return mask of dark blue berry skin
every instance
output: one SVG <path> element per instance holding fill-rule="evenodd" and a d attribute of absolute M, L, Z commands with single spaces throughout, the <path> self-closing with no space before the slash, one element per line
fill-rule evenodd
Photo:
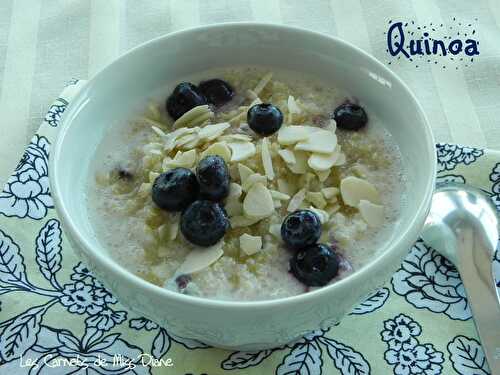
<path fill-rule="evenodd" d="M 191 170 L 184 168 L 175 168 L 159 175 L 155 180 L 152 187 L 152 199 L 159 207 L 168 211 L 181 211 L 192 203 L 197 198 L 199 191 L 199 185 L 195 175 Z"/>
<path fill-rule="evenodd" d="M 214 201 L 220 201 L 227 197 L 229 193 L 230 175 L 228 168 L 224 160 L 220 156 L 214 155 L 209 155 L 200 161 L 197 167 L 197 175 L 200 188 L 200 193 L 202 198 Z"/>
<path fill-rule="evenodd" d="M 257 104 L 253 106 L 248 110 L 247 115 L 247 122 L 250 128 L 259 135 L 266 136 L 272 135 L 274 133 L 279 130 L 283 122 L 283 115 L 279 108 L 271 104 L 265 103 Z"/>
<path fill-rule="evenodd" d="M 301 282 L 307 286 L 323 286 L 327 284 L 338 274 L 339 266 L 339 262 L 336 253 L 332 250 L 330 246 L 323 244 L 315 244 L 296 252 L 290 261 L 290 268 L 293 275 Z"/>
<path fill-rule="evenodd" d="M 235 93 L 233 88 L 226 81 L 219 79 L 210 79 L 212 80 L 202 81 L 198 86 L 199 90 L 206 98 L 208 102 L 218 107 L 223 105 L 229 102 L 233 98 Z"/>
<path fill-rule="evenodd" d="M 350 103 L 344 103 L 337 107 L 334 111 L 333 117 L 336 122 L 338 128 L 354 131 L 358 130 L 366 126 L 368 119 L 367 115 L 364 109 L 360 106 L 356 104 Z"/>
<path fill-rule="evenodd" d="M 224 209 L 218 203 L 206 200 L 198 200 L 194 202 L 182 213 L 180 227 L 181 231 L 186 239 L 190 242 L 196 245 L 206 247 L 211 246 L 219 241 L 230 227 L 230 222 Z"/>
<path fill-rule="evenodd" d="M 299 250 L 312 245 L 317 242 L 321 235 L 321 223 L 319 217 L 313 212 L 309 210 L 297 210 L 287 216 L 284 220 L 281 227 L 281 236 L 287 247 L 293 250 Z"/>
<path fill-rule="evenodd" d="M 190 83 L 186 82 L 182 82 L 176 86 L 171 95 L 167 99 L 166 103 L 166 107 L 167 111 L 171 117 L 175 120 L 179 118 L 185 113 L 197 106 L 207 104 L 207 100 L 205 97 L 196 86 Z"/>

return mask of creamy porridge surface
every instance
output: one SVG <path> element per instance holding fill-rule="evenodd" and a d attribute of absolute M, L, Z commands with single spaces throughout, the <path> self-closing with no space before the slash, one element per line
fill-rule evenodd
<path fill-rule="evenodd" d="M 211 298 L 237 300 L 258 300 L 278 298 L 303 293 L 311 289 L 298 280 L 290 271 L 290 261 L 293 252 L 284 245 L 280 230 L 282 222 L 289 213 L 302 209 L 312 210 L 321 221 L 321 238 L 317 241 L 333 248 L 338 257 L 338 273 L 331 283 L 362 267 L 391 236 L 391 229 L 397 221 L 400 207 L 404 202 L 405 178 L 399 150 L 379 120 L 366 108 L 369 120 L 366 126 L 356 131 L 340 129 L 331 118 L 335 108 L 353 98 L 314 78 L 291 72 L 278 72 L 256 67 L 237 67 L 212 70 L 188 79 L 194 83 L 213 78 L 221 78 L 232 86 L 236 95 L 230 102 L 219 107 L 198 106 L 176 121 L 169 117 L 162 104 L 152 104 L 118 131 L 113 127 L 98 148 L 90 174 L 87 192 L 88 211 L 97 239 L 122 266 L 150 282 L 179 292 Z M 181 213 L 161 210 L 151 198 L 152 185 L 161 173 L 177 167 L 195 170 L 200 159 L 213 154 L 221 156 L 227 164 L 231 179 L 229 195 L 223 202 L 231 227 L 217 244 L 203 249 L 187 241 L 179 229 Z M 257 134 L 247 125 L 247 112 L 254 104 L 271 103 L 280 109 L 283 115 L 283 123 L 278 132 L 266 137 Z M 335 144 L 334 151 L 328 150 L 329 142 Z M 310 136 L 319 130 L 321 135 Z"/>

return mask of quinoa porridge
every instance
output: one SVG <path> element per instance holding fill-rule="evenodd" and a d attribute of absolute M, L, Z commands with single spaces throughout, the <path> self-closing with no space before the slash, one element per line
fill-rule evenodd
<path fill-rule="evenodd" d="M 167 100 L 150 105 L 128 123 L 125 131 L 110 130 L 98 148 L 90 172 L 87 197 L 89 216 L 97 239 L 122 266 L 152 283 L 182 293 L 217 299 L 244 300 L 265 300 L 295 295 L 331 283 L 362 267 L 391 236 L 391 227 L 397 222 L 399 210 L 405 199 L 405 176 L 398 148 L 379 120 L 352 97 L 312 77 L 293 72 L 275 71 L 258 67 L 234 67 L 214 70 L 190 77 L 171 91 Z"/>

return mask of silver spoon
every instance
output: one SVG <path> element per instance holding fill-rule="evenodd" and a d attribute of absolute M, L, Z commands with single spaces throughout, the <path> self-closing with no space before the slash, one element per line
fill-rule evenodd
<path fill-rule="evenodd" d="M 481 190 L 467 185 L 455 183 L 447 183 L 438 186 L 433 196 L 430 212 L 423 229 L 422 236 L 425 242 L 455 264 L 459 272 L 467 293 L 469 303 L 472 309 L 473 316 L 492 375 L 500 375 L 500 296 L 495 285 L 492 268 L 492 260 L 499 238 L 499 220 L 494 206 L 489 198 Z"/>

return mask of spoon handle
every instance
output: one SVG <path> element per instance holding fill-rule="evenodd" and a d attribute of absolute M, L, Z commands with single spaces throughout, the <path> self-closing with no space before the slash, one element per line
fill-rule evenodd
<path fill-rule="evenodd" d="M 460 275 L 465 287 L 469 303 L 472 309 L 475 324 L 477 328 L 481 341 L 482 346 L 488 362 L 492 375 L 500 375 L 500 302 L 498 299 L 489 254 L 493 253 L 484 246 L 492 247 L 490 243 L 486 240 L 481 228 L 473 228 L 468 226 L 456 229 L 457 237 L 457 243 L 458 267 Z"/>

